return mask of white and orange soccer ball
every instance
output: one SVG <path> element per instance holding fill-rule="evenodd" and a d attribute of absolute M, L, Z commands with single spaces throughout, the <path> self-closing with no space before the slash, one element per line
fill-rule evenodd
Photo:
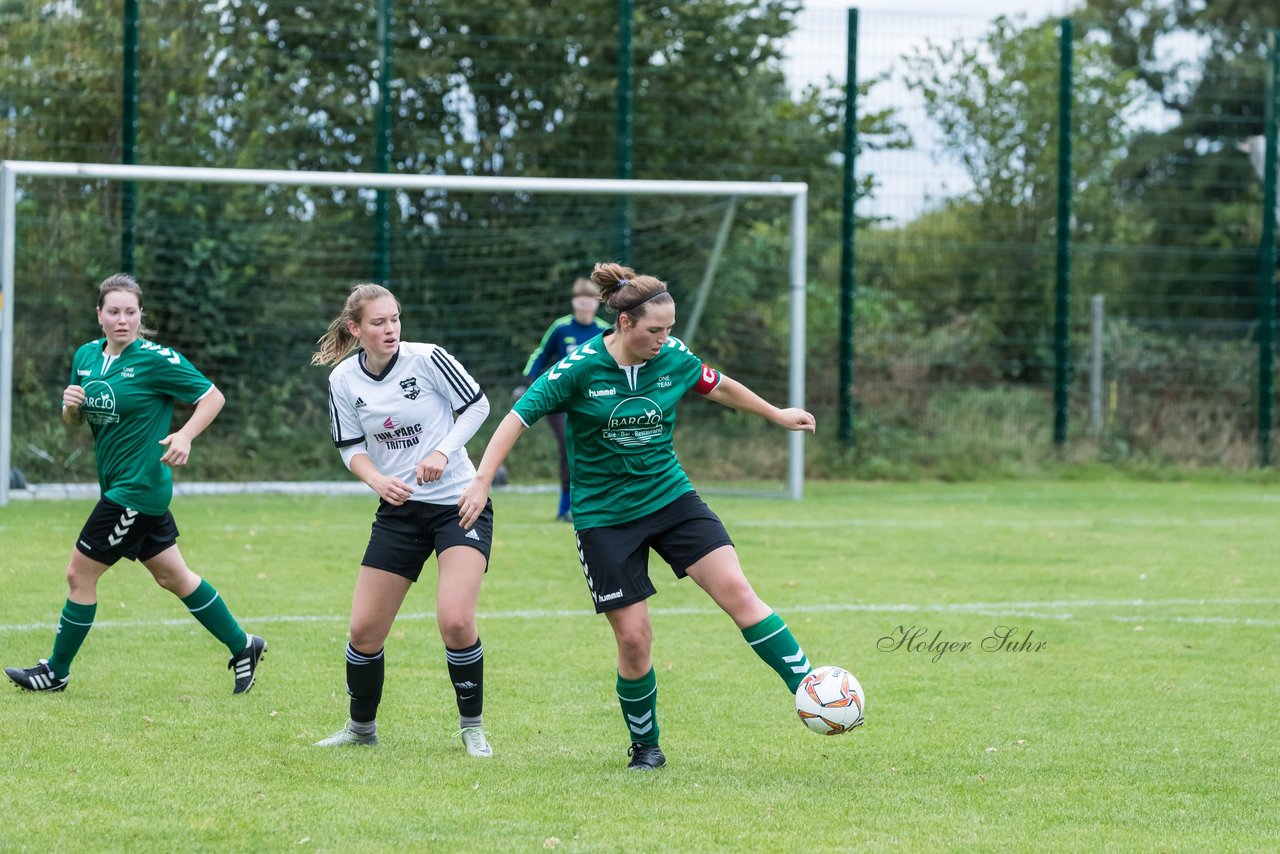
<path fill-rule="evenodd" d="M 852 674 L 842 668 L 833 666 L 822 666 L 813 670 L 802 680 L 795 694 L 797 714 L 809 729 L 824 735 L 836 735 L 845 733 L 861 725 L 864 721 L 865 698 L 862 686 Z"/>

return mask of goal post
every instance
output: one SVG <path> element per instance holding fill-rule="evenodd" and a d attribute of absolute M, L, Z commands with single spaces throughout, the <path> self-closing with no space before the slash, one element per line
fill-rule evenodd
<path fill-rule="evenodd" d="M 16 259 L 18 251 L 17 220 L 21 206 L 18 179 L 60 179 L 84 182 L 170 182 L 188 185 L 229 185 L 327 189 L 360 192 L 382 191 L 484 194 L 638 197 L 701 197 L 731 200 L 758 198 L 790 201 L 789 256 L 787 266 L 787 348 L 786 405 L 801 408 L 805 403 L 805 281 L 807 184 L 796 182 L 777 182 L 491 177 L 353 173 L 19 161 L 0 161 L 0 507 L 8 503 L 13 466 L 13 419 L 15 368 Z M 803 433 L 788 433 L 785 495 L 796 500 L 802 498 L 804 461 Z M 699 306 L 705 297 L 705 287 L 698 292 Z M 731 376 L 734 372 L 732 364 L 723 366 Z"/>

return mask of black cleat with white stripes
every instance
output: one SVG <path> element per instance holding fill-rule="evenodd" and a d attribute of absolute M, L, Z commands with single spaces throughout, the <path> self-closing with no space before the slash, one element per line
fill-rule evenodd
<path fill-rule="evenodd" d="M 35 692 L 57 692 L 65 690 L 70 676 L 59 679 L 54 675 L 46 660 L 41 659 L 35 667 L 27 668 L 5 668 L 5 674 L 15 685 L 24 690 Z"/>
<path fill-rule="evenodd" d="M 240 694 L 248 692 L 253 686 L 257 668 L 267 649 L 267 644 L 264 638 L 249 634 L 247 646 L 228 661 L 228 669 L 233 670 L 235 681 L 233 694 Z"/>

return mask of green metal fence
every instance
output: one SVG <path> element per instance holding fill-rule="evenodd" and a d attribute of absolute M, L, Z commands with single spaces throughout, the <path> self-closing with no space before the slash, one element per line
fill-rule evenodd
<path fill-rule="evenodd" d="M 547 176 L 783 180 L 809 183 L 809 404 L 823 424 L 811 474 L 990 469 L 1067 458 L 1246 467 L 1270 463 L 1275 428 L 1276 9 L 1245 10 L 1243 19 L 1176 20 L 1164 31 L 1145 30 L 1095 3 L 1064 22 L 801 9 L 794 3 L 510 2 L 500 16 L 483 7 L 402 1 L 209 3 L 0 2 L 0 158 L 209 166 Z M 346 197 L 183 188 L 29 185 L 20 206 L 18 337 L 26 361 L 18 373 L 15 463 L 38 476 L 61 477 L 67 465 L 42 458 L 56 438 L 40 431 L 75 342 L 93 334 L 90 286 L 116 267 L 135 268 L 169 322 L 170 340 L 198 361 L 249 374 L 243 396 L 285 389 L 291 416 L 309 424 L 324 414 L 310 385 L 297 381 L 298 362 L 347 283 L 385 280 L 434 323 L 446 305 L 487 313 L 485 343 L 459 343 L 492 359 L 492 383 L 506 382 L 500 365 L 518 365 L 547 319 L 562 311 L 564 287 L 594 259 L 620 257 L 670 280 L 679 297 L 696 287 L 723 223 L 732 222 L 698 349 L 771 394 L 786 381 L 777 359 L 786 225 L 778 210 L 685 204 L 535 205 L 516 198 L 485 209 L 451 200 L 381 193 Z M 279 435 L 277 408 L 227 408 L 241 436 Z M 265 305 L 276 312 L 274 329 L 259 325 Z"/>

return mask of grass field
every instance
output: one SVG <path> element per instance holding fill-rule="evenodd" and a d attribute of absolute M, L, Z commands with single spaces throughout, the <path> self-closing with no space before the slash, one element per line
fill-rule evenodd
<path fill-rule="evenodd" d="M 804 502 L 709 496 L 734 536 L 757 591 L 787 619 L 814 664 L 837 663 L 857 673 L 867 691 L 867 724 L 849 735 L 827 739 L 804 730 L 782 685 L 692 582 L 677 583 L 655 559 L 653 617 L 666 768 L 649 776 L 625 772 L 627 736 L 613 692 L 614 647 L 605 619 L 592 615 L 568 527 L 549 522 L 552 496 L 498 494 L 495 551 L 481 599 L 481 634 L 486 650 L 486 726 L 496 753 L 491 761 L 469 759 L 455 738 L 456 713 L 433 618 L 434 582 L 414 589 L 387 645 L 387 677 L 377 749 L 324 750 L 310 746 L 346 720 L 342 648 L 354 577 L 373 509 L 371 499 L 273 496 L 182 497 L 174 505 L 188 562 L 218 587 L 247 629 L 268 637 L 270 650 L 253 693 L 232 699 L 225 651 L 135 564 L 123 563 L 102 579 L 98 617 L 64 695 L 0 692 L 4 721 L 0 838 L 2 850 L 641 851 L 1042 850 L 1274 850 L 1280 847 L 1280 643 L 1280 489 L 1273 485 L 1105 481 L 960 484 L 810 483 Z M 24 667 L 47 655 L 63 597 L 66 556 L 91 502 L 39 502 L 0 507 L 0 658 Z M 1011 630 L 1005 649 L 983 650 L 983 640 Z"/>

